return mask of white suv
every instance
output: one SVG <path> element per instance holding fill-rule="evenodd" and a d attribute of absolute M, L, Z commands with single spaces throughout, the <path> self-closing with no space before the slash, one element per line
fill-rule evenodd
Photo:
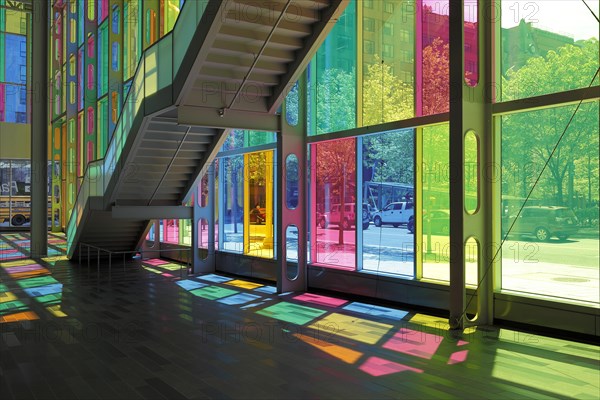
<path fill-rule="evenodd" d="M 373 221 L 375 226 L 379 227 L 385 224 L 390 224 L 396 227 L 407 224 L 410 221 L 414 219 L 414 204 L 411 202 L 395 202 L 389 204 L 380 211 L 377 211 L 373 216 Z"/>

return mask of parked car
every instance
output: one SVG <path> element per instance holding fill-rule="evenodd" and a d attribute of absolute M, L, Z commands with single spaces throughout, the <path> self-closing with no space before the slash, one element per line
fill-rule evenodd
<path fill-rule="evenodd" d="M 557 206 L 528 206 L 523 208 L 520 214 L 511 215 L 503 219 L 502 223 L 503 237 L 508 229 L 512 226 L 510 234 L 525 236 L 531 236 L 540 241 L 547 241 L 552 237 L 556 237 L 562 241 L 566 240 L 569 236 L 577 232 L 579 228 L 577 218 L 574 212 L 569 207 Z"/>
<path fill-rule="evenodd" d="M 351 229 L 351 227 L 355 226 L 356 216 L 356 205 L 353 203 L 344 205 L 344 213 L 343 220 L 341 220 L 341 204 L 336 204 L 332 205 L 330 211 L 322 213 L 317 213 L 317 222 L 320 227 L 324 229 L 328 227 L 330 224 L 337 225 L 341 223 L 343 229 Z M 369 225 L 369 218 L 368 205 L 363 202 L 361 215 L 362 219 L 362 230 L 368 229 Z"/>
<path fill-rule="evenodd" d="M 407 224 L 410 220 L 414 219 L 414 204 L 411 202 L 395 202 L 389 204 L 380 211 L 375 212 L 373 215 L 373 221 L 375 226 L 379 227 L 386 224 L 390 224 L 396 227 Z"/>

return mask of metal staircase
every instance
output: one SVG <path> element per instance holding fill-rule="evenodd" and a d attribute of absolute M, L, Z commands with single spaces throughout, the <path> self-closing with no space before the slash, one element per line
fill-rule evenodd
<path fill-rule="evenodd" d="M 149 220 L 157 218 L 177 218 L 192 214 L 181 206 L 189 197 L 205 170 L 214 158 L 231 128 L 273 131 L 280 129 L 277 109 L 347 5 L 349 0 L 222 0 L 195 1 L 187 0 L 172 31 L 143 53 L 105 158 L 89 163 L 67 226 L 68 257 L 77 256 L 80 242 L 112 251 L 133 251 L 148 228 Z"/>

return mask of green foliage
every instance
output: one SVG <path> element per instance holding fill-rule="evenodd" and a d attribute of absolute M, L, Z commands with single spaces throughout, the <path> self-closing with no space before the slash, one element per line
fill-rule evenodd
<path fill-rule="evenodd" d="M 509 115 L 502 118 L 503 158 L 503 194 L 526 197 L 546 162 L 549 163 L 531 197 L 548 204 L 577 206 L 576 199 L 581 196 L 590 204 L 598 199 L 598 101 L 582 104 L 572 119 L 577 106 L 571 105 Z M 503 100 L 511 100 L 557 92 L 588 86 L 598 67 L 598 40 L 593 39 L 574 45 L 566 45 L 555 51 L 551 51 L 544 57 L 530 58 L 523 67 L 517 70 L 509 70 L 502 84 Z"/>

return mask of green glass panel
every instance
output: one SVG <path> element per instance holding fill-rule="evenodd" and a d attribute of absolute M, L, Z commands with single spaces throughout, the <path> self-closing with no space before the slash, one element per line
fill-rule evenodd
<path fill-rule="evenodd" d="M 512 100 L 585 87 L 589 85 L 599 65 L 598 23 L 597 16 L 599 11 L 597 2 L 589 4 L 591 11 L 586 2 L 580 1 L 569 2 L 568 7 L 564 2 L 554 1 L 543 2 L 543 6 L 537 6 L 535 2 L 525 6 L 511 0 L 502 0 L 501 5 L 502 14 L 501 47 L 502 101 Z M 576 21 L 567 25 L 564 21 Z M 594 85 L 600 83 L 597 76 Z"/>
<path fill-rule="evenodd" d="M 502 236 L 506 236 L 502 251 L 502 289 L 585 302 L 596 307 L 600 302 L 598 287 L 599 229 L 599 174 L 599 101 L 594 101 L 580 105 L 570 105 L 502 116 L 501 122 L 502 148 Z"/>
<path fill-rule="evenodd" d="M 415 66 L 414 45 L 414 12 L 415 8 L 414 1 L 387 0 L 368 3 L 362 2 L 358 3 L 362 10 L 363 25 L 362 34 L 362 56 L 363 60 L 362 85 L 362 109 L 363 125 L 367 126 L 387 122 L 409 118 L 414 116 L 414 70 Z"/>
<path fill-rule="evenodd" d="M 311 72 L 314 76 L 311 80 L 309 89 L 311 93 L 311 111 L 309 129 L 309 134 L 313 135 L 349 129 L 356 127 L 356 55 L 356 2 L 352 1 L 345 10 L 312 61 Z"/>
<path fill-rule="evenodd" d="M 423 157 L 422 200 L 423 214 L 420 221 L 422 227 L 423 269 L 423 278 L 430 279 L 448 281 L 449 277 L 449 186 L 450 177 L 449 170 L 449 125 L 445 124 L 423 128 Z"/>

